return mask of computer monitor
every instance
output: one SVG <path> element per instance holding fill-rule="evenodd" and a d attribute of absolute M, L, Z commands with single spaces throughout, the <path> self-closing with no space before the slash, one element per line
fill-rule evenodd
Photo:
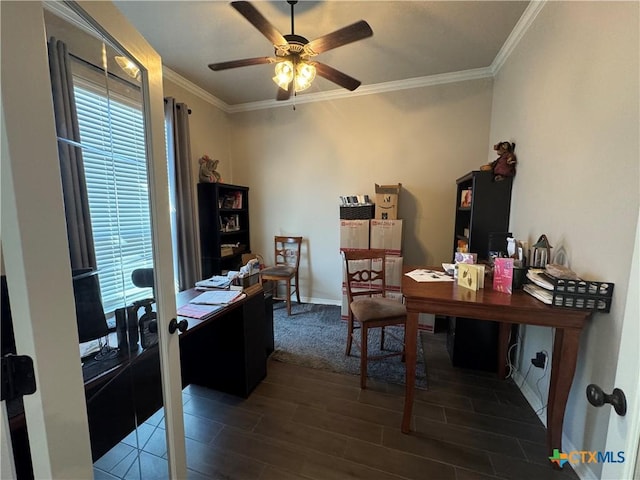
<path fill-rule="evenodd" d="M 90 269 L 80 269 L 72 271 L 73 285 L 75 301 L 79 341 L 82 343 L 101 338 L 107 336 L 109 332 L 108 326 L 103 308 L 97 271 Z"/>

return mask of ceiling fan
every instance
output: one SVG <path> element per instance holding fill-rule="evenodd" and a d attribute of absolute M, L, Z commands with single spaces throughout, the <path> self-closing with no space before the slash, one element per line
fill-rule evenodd
<path fill-rule="evenodd" d="M 246 1 L 233 1 L 230 5 L 242 15 L 272 43 L 275 49 L 275 57 L 258 57 L 208 64 L 209 69 L 217 71 L 247 66 L 271 63 L 276 63 L 273 80 L 279 87 L 277 94 L 277 100 L 287 100 L 292 95 L 309 87 L 317 74 L 342 87 L 352 91 L 360 86 L 360 81 L 348 75 L 314 59 L 320 53 L 372 36 L 373 32 L 368 23 L 362 20 L 310 41 L 303 37 L 294 33 L 294 6 L 298 0 L 287 0 L 291 7 L 291 34 L 282 35 L 269 21 L 268 22 L 252 4 Z"/>

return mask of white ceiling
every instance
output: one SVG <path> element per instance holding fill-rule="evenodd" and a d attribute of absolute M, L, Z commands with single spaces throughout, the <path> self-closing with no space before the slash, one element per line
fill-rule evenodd
<path fill-rule="evenodd" d="M 372 37 L 331 50 L 318 56 L 319 60 L 361 81 L 362 87 L 489 67 L 494 60 L 528 5 L 528 1 L 327 1 L 301 1 L 295 7 L 295 33 L 312 40 L 362 19 L 368 22 L 374 33 Z M 219 1 L 114 1 L 116 5 L 161 56 L 166 67 L 230 106 L 275 99 L 277 86 L 272 82 L 273 65 L 266 64 L 213 72 L 206 66 L 210 63 L 262 56 L 272 56 L 274 52 L 271 43 L 227 2 Z M 261 14 L 283 34 L 291 33 L 290 4 L 282 0 L 252 2 Z M 317 77 L 310 89 L 297 95 L 322 92 L 346 91 L 326 79 Z"/>

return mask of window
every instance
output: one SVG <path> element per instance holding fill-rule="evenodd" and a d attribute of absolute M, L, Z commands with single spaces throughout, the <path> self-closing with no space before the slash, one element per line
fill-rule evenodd
<path fill-rule="evenodd" d="M 93 232 L 103 305 L 107 314 L 134 301 L 151 296 L 148 288 L 136 288 L 131 281 L 131 271 L 140 268 L 152 267 L 152 240 L 145 144 L 144 121 L 141 106 L 106 89 L 78 77 L 74 77 L 74 87 Z"/>

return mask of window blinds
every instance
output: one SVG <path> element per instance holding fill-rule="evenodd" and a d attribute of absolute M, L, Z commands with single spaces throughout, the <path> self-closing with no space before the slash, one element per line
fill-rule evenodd
<path fill-rule="evenodd" d="M 124 97 L 116 99 L 111 91 L 108 96 L 105 89 L 74 78 L 74 87 L 95 247 L 103 304 L 106 314 L 137 300 L 152 296 L 150 289 L 135 287 L 131 281 L 131 272 L 138 268 L 152 267 L 152 249 L 151 226 L 145 145 L 144 121 L 141 107 L 133 104 Z"/>

